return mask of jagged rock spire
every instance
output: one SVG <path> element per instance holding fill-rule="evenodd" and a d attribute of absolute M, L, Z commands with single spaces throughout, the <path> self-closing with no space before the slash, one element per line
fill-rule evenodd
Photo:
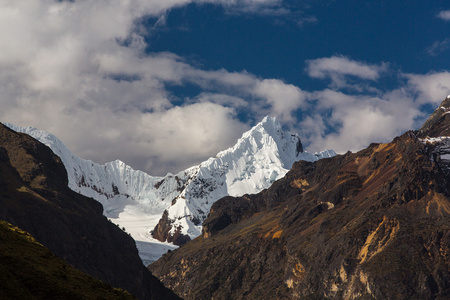
<path fill-rule="evenodd" d="M 436 109 L 422 126 L 419 130 L 419 137 L 424 137 L 428 136 L 431 137 L 446 136 L 450 136 L 450 95 L 443 100 L 440 106 Z"/>

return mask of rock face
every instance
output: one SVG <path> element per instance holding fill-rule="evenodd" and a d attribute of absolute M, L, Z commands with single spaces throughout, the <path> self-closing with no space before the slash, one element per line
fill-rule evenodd
<path fill-rule="evenodd" d="M 218 201 L 212 206 L 210 214 L 203 224 L 203 235 L 163 257 L 148 267 L 164 284 L 186 299 L 426 299 L 450 299 L 450 171 L 450 120 L 447 112 L 450 102 L 448 97 L 419 131 L 410 131 L 386 144 L 372 144 L 365 150 L 312 162 L 298 161 L 286 176 L 259 194 L 225 198 Z"/>
<path fill-rule="evenodd" d="M 174 220 L 171 220 L 168 216 L 168 211 L 166 210 L 152 232 L 152 235 L 156 238 L 161 241 L 166 241 L 175 245 L 180 246 L 191 240 L 189 236 L 182 233 L 182 228 L 180 224 L 178 227 L 174 228 L 173 227 Z"/>
<path fill-rule="evenodd" d="M 139 258 L 135 244 L 132 238 L 104 217 L 102 206 L 99 202 L 76 193 L 68 188 L 68 180 L 66 170 L 60 159 L 46 146 L 27 135 L 18 133 L 0 124 L 0 218 L 30 233 L 42 244 L 59 257 L 76 268 L 116 287 L 122 288 L 142 299 L 176 298 L 173 294 L 162 286 L 145 268 Z"/>

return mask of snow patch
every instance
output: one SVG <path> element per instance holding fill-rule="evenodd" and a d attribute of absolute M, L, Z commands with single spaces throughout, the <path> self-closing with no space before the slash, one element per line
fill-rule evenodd
<path fill-rule="evenodd" d="M 442 154 L 441 156 L 440 154 L 440 159 L 450 161 L 450 154 Z"/>
<path fill-rule="evenodd" d="M 424 144 L 434 144 L 443 142 L 450 141 L 450 136 L 447 136 L 431 137 L 428 136 L 424 138 L 418 138 L 418 140 Z"/>

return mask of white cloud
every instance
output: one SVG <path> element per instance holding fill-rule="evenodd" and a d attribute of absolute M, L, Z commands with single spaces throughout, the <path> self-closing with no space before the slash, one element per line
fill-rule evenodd
<path fill-rule="evenodd" d="M 450 10 L 445 10 L 447 11 L 443 11 L 439 12 L 438 17 L 445 21 L 450 21 Z"/>
<path fill-rule="evenodd" d="M 263 15 L 270 15 L 275 16 L 284 15 L 290 12 L 281 6 L 282 0 L 199 0 L 196 2 L 203 2 L 223 5 L 229 13 L 247 13 Z"/>
<path fill-rule="evenodd" d="M 302 120 L 299 127 L 305 137 L 305 142 L 313 152 L 326 148 L 331 148 L 338 152 L 357 151 L 367 146 L 372 142 L 386 142 L 410 129 L 418 129 L 428 116 L 421 110 L 421 106 L 425 104 L 436 106 L 450 93 L 450 73 L 446 71 L 426 74 L 405 74 L 399 73 L 399 78 L 407 78 L 406 82 L 399 82 L 399 86 L 395 90 L 382 91 L 375 88 L 377 80 L 381 78 L 387 69 L 387 64 L 371 65 L 346 58 L 333 56 L 333 57 L 307 61 L 307 69 L 309 76 L 317 78 L 331 78 L 332 82 L 329 89 L 314 92 L 307 95 L 308 100 L 312 114 Z M 351 81 L 346 77 L 350 75 L 369 82 L 371 84 L 362 88 L 361 80 Z M 344 87 L 354 87 L 350 93 L 344 93 L 340 89 Z M 375 96 L 369 96 L 371 91 L 376 91 Z"/>
<path fill-rule="evenodd" d="M 275 80 L 264 80 L 245 72 L 229 72 L 225 70 L 204 70 L 196 68 L 186 62 L 182 58 L 170 53 L 144 54 L 145 42 L 134 30 L 136 18 L 146 15 L 161 17 L 170 8 L 190 2 L 186 0 L 157 1 L 81 0 L 73 2 L 62 2 L 38 0 L 0 1 L 0 93 L 0 120 L 23 126 L 33 126 L 56 134 L 79 156 L 101 163 L 119 158 L 136 168 L 161 175 L 168 171 L 176 172 L 196 163 L 233 144 L 239 136 L 248 126 L 236 119 L 236 109 L 245 108 L 245 98 L 256 98 L 248 107 L 258 116 L 264 111 L 288 120 L 290 112 L 303 102 L 301 92 L 297 87 Z M 205 91 L 182 107 L 173 106 L 167 85 L 181 85 L 186 83 L 196 84 Z M 216 3 L 238 8 L 266 9 L 277 5 L 279 1 L 223 1 Z M 127 47 L 121 45 L 121 41 L 127 41 Z M 284 99 L 278 101 L 277 92 Z"/>
<path fill-rule="evenodd" d="M 0 1 L 0 120 L 23 126 L 33 126 L 56 134 L 79 156 L 101 163 L 117 159 L 156 175 L 164 175 L 166 171 L 176 172 L 195 164 L 232 145 L 248 125 L 237 120 L 236 115 L 244 110 L 258 120 L 267 114 L 276 116 L 286 124 L 296 128 L 295 114 L 298 110 L 313 112 L 299 125 L 314 151 L 329 147 L 341 151 L 360 148 L 373 141 L 384 141 L 410 128 L 421 114 L 417 107 L 424 103 L 439 103 L 449 92 L 450 73 L 445 72 L 422 75 L 407 74 L 407 86 L 375 98 L 362 95 L 347 95 L 335 90 L 344 87 L 358 88 L 362 81 L 370 84 L 377 81 L 387 69 L 387 64 L 369 64 L 338 56 L 307 61 L 307 70 L 310 77 L 332 79 L 331 89 L 310 93 L 281 80 L 259 78 L 247 72 L 230 72 L 226 70 L 203 70 L 191 65 L 181 57 L 168 53 L 144 54 L 145 42 L 135 31 L 135 19 L 147 15 L 163 18 L 168 9 L 191 2 L 187 0 L 152 1 L 136 0 L 81 0 L 73 2 L 62 2 L 38 0 Z M 224 1 L 215 2 L 242 12 L 255 13 L 279 9 L 279 1 L 272 0 Z M 168 85 L 183 85 L 187 83 L 197 85 L 202 91 L 195 97 L 187 99 L 183 106 L 174 106 Z M 416 101 L 411 101 L 410 95 L 419 95 Z M 123 46 L 120 41 L 126 41 L 128 46 Z M 359 91 L 369 90 L 366 86 Z"/>
<path fill-rule="evenodd" d="M 306 71 L 310 77 L 322 79 L 329 78 L 332 82 L 332 86 L 337 88 L 348 87 L 347 81 L 349 76 L 358 78 L 359 79 L 375 81 L 381 76 L 379 75 L 388 69 L 387 64 L 383 63 L 379 65 L 369 64 L 353 60 L 343 56 L 331 56 L 333 57 L 315 59 L 306 61 L 307 66 Z"/>
<path fill-rule="evenodd" d="M 306 24 L 309 23 L 317 23 L 318 21 L 318 19 L 314 16 L 306 16 L 299 18 L 297 21 L 297 25 L 301 27 Z"/>
<path fill-rule="evenodd" d="M 271 105 L 271 109 L 270 113 L 278 117 L 282 121 L 286 123 L 290 123 L 294 122 L 294 118 L 292 116 L 293 111 L 298 109 L 304 107 L 307 93 L 303 91 L 299 88 L 293 85 L 287 84 L 279 80 L 274 79 L 258 81 L 255 87 L 253 93 L 258 96 L 267 99 L 267 103 Z"/>
<path fill-rule="evenodd" d="M 417 104 L 412 103 L 408 95 L 403 90 L 397 90 L 387 93 L 381 98 L 375 98 L 363 95 L 348 95 L 341 92 L 330 90 L 324 90 L 311 95 L 312 99 L 318 101 L 314 114 L 301 123 L 300 127 L 304 126 L 309 130 L 317 124 L 320 131 L 316 130 L 315 134 L 307 136 L 312 150 L 317 151 L 326 148 L 331 148 L 338 152 L 357 151 L 367 146 L 373 142 L 387 142 L 398 135 L 418 125 L 414 121 L 422 115 Z"/>
<path fill-rule="evenodd" d="M 426 49 L 427 53 L 432 56 L 435 56 L 449 49 L 450 49 L 450 38 L 447 38 L 441 41 L 435 41 L 431 46 Z"/>
<path fill-rule="evenodd" d="M 419 74 L 407 74 L 403 75 L 408 79 L 408 84 L 410 89 L 415 93 L 419 94 L 419 101 L 422 103 L 430 103 L 434 105 L 438 105 L 443 101 L 446 96 L 450 94 L 450 72 L 446 71 L 442 72 L 430 73 L 425 75 Z"/>
<path fill-rule="evenodd" d="M 233 108 L 228 108 L 217 104 L 205 102 L 171 108 L 163 111 L 143 114 L 139 111 L 125 112 L 114 112 L 111 107 L 96 107 L 94 112 L 87 110 L 79 110 L 75 114 L 63 116 L 57 121 L 61 123 L 65 119 L 67 123 L 60 127 L 59 131 L 64 138 L 64 142 L 68 144 L 83 157 L 95 158 L 96 162 L 102 163 L 116 159 L 133 162 L 135 168 L 149 171 L 150 174 L 163 175 L 167 172 L 176 172 L 197 164 L 220 151 L 234 144 L 242 132 L 248 129 L 247 125 L 241 123 L 235 119 L 235 113 Z"/>
<path fill-rule="evenodd" d="M 205 3 L 220 4 L 224 7 L 227 14 L 234 15 L 248 14 L 267 17 L 271 17 L 274 24 L 282 25 L 293 24 L 301 27 L 307 24 L 317 23 L 318 19 L 314 16 L 305 13 L 305 10 L 297 8 L 300 6 L 306 9 L 309 7 L 303 3 L 288 3 L 282 0 L 197 0 L 196 3 Z"/>
<path fill-rule="evenodd" d="M 229 106 L 237 108 L 245 107 L 248 106 L 248 102 L 242 98 L 225 94 L 213 93 L 204 92 L 200 94 L 192 101 L 198 102 L 207 103 L 209 102 L 219 104 L 223 106 Z"/>
<path fill-rule="evenodd" d="M 241 73 L 231 73 L 224 70 L 214 71 L 210 72 L 192 69 L 187 72 L 186 80 L 194 82 L 205 89 L 210 89 L 226 91 L 235 95 L 228 95 L 224 98 L 224 94 L 211 96 L 213 94 L 202 94 L 202 101 L 206 96 L 211 97 L 211 102 L 226 104 L 234 103 L 235 107 L 243 107 L 242 100 L 252 98 L 252 102 L 246 102 L 246 109 L 254 112 L 255 119 L 260 119 L 269 114 L 278 118 L 283 122 L 288 123 L 294 122 L 293 113 L 297 110 L 305 107 L 307 93 L 296 86 L 289 84 L 277 79 L 260 79 L 252 75 L 245 72 Z"/>
<path fill-rule="evenodd" d="M 149 170 L 156 174 L 162 174 L 170 170 L 181 170 L 199 163 L 205 159 L 234 144 L 242 132 L 248 129 L 246 125 L 236 121 L 234 109 L 221 106 L 217 104 L 204 102 L 180 107 L 174 107 L 166 111 L 158 113 L 140 115 L 135 127 L 129 127 L 127 131 L 120 131 L 124 138 L 130 137 L 130 143 L 122 153 L 126 153 L 127 149 L 136 148 L 141 150 L 129 158 L 135 160 L 140 158 L 144 169 Z M 156 155 L 157 161 L 153 160 Z"/>

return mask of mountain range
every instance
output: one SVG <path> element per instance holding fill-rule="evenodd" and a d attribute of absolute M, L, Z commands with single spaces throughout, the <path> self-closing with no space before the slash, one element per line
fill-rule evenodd
<path fill-rule="evenodd" d="M 419 130 L 411 130 L 385 144 L 372 144 L 357 153 L 350 152 L 325 158 L 304 152 L 297 135 L 282 131 L 275 119 L 267 118 L 244 135 L 236 145 L 199 166 L 188 169 L 183 180 L 171 174 L 165 177 L 151 177 L 117 162 L 101 166 L 89 161 L 82 161 L 67 150 L 66 155 L 78 164 L 68 165 L 48 147 L 26 134 L 16 132 L 0 124 L 0 279 L 0 296 L 6 298 L 107 298 L 128 299 L 132 296 L 127 291 L 141 299 L 313 299 L 450 299 L 450 99 L 449 95 Z M 133 238 L 104 215 L 118 216 L 130 210 L 129 217 L 137 217 L 138 208 L 146 209 L 145 200 L 126 193 L 121 184 L 137 187 L 145 187 L 144 176 L 154 179 L 146 191 L 171 198 L 170 205 L 161 209 L 163 216 L 154 214 L 157 225 L 153 232 L 164 232 L 158 228 L 170 227 L 168 237 L 190 238 L 192 233 L 179 227 L 191 222 L 201 230 L 200 235 L 177 249 L 168 252 L 146 268 L 141 264 Z M 70 190 L 70 176 L 78 175 L 77 187 L 104 196 L 105 212 L 100 202 Z M 53 136 L 35 129 L 26 129 L 39 134 L 63 154 L 66 148 Z M 178 215 L 187 223 L 175 223 L 171 209 L 191 197 L 185 206 L 187 213 Z M 188 209 L 202 207 L 203 200 L 209 207 L 208 217 L 195 220 Z M 248 195 L 240 188 L 247 183 L 256 190 L 254 183 L 271 185 L 267 188 Z M 207 203 L 208 196 L 224 190 L 226 196 Z M 296 159 L 289 172 L 285 166 Z"/>
<path fill-rule="evenodd" d="M 419 130 L 409 131 L 386 144 L 372 144 L 366 149 L 313 162 L 297 161 L 288 173 L 269 188 L 256 194 L 223 198 L 213 204 L 208 217 L 203 223 L 202 235 L 176 250 L 166 254 L 148 267 L 164 284 L 185 299 L 450 299 L 450 95 L 442 103 Z"/>
<path fill-rule="evenodd" d="M 152 176 L 132 168 L 119 160 L 102 165 L 77 157 L 54 135 L 32 127 L 21 127 L 10 124 L 4 124 L 18 132 L 26 133 L 49 147 L 54 153 L 60 157 L 67 171 L 70 188 L 76 192 L 99 201 L 104 206 L 104 215 L 127 230 L 137 242 L 141 257 L 146 265 L 153 262 L 169 249 L 174 249 L 173 245 L 181 245 L 201 234 L 202 225 L 215 201 L 225 196 L 238 196 L 255 193 L 267 188 L 274 182 L 283 177 L 297 160 L 316 161 L 322 158 L 336 156 L 335 151 L 327 150 L 314 154 L 303 150 L 302 144 L 298 135 L 283 130 L 279 122 L 274 117 L 266 117 L 242 136 L 235 145 L 198 165 L 175 174 L 168 174 L 163 177 Z M 173 243 L 171 247 L 167 242 Z"/>

